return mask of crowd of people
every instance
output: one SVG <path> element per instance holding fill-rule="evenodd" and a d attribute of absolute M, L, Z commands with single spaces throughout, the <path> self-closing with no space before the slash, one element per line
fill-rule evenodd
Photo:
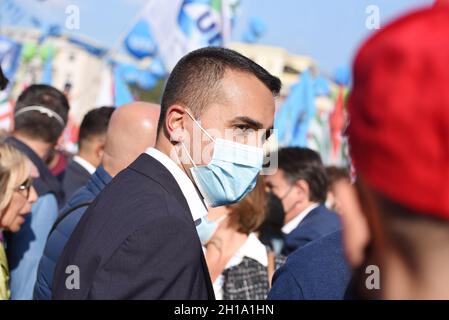
<path fill-rule="evenodd" d="M 160 105 L 142 102 L 96 108 L 86 114 L 80 126 L 77 155 L 67 155 L 58 145 L 68 118 L 69 102 L 62 92 L 48 85 L 30 85 L 17 99 L 14 110 L 14 129 L 1 138 L 0 148 L 0 299 L 177 299 L 272 300 L 327 299 L 392 299 L 449 298 L 448 260 L 449 256 L 449 197 L 447 184 L 448 160 L 449 96 L 446 88 L 449 83 L 449 7 L 441 6 L 414 12 L 383 28 L 361 47 L 354 62 L 353 83 L 348 102 L 348 125 L 345 132 L 349 140 L 353 168 L 325 167 L 318 153 L 308 148 L 284 147 L 268 153 L 264 147 L 275 116 L 275 100 L 281 89 L 281 81 L 251 60 L 232 50 L 212 47 L 199 49 L 188 54 L 178 62 L 167 80 Z M 276 159 L 277 169 L 269 174 L 263 174 L 268 160 Z M 7 80 L 0 71 L 0 90 L 6 88 Z"/>

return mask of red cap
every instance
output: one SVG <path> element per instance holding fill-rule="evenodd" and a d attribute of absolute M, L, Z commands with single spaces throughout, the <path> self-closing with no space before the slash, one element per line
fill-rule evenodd
<path fill-rule="evenodd" d="M 352 158 L 356 169 L 370 186 L 391 200 L 410 208 L 449 220 L 449 6 L 440 6 L 434 8 L 417 11 L 392 23 L 373 36 L 363 45 L 355 59 L 353 73 L 354 85 L 350 95 L 348 108 L 350 120 L 347 130 Z"/>

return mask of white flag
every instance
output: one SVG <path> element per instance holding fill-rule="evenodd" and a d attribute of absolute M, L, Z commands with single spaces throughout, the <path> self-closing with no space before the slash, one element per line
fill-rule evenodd
<path fill-rule="evenodd" d="M 180 58 L 189 52 L 196 49 L 207 46 L 226 46 L 229 42 L 231 30 L 231 22 L 234 6 L 235 8 L 235 0 L 152 0 L 145 9 L 142 16 L 146 21 L 150 27 L 150 33 L 156 41 L 158 49 L 158 53 L 164 62 L 166 70 L 171 71 Z"/>

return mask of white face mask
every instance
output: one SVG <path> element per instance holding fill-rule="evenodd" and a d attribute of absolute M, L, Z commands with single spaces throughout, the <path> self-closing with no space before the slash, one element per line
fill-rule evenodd
<path fill-rule="evenodd" d="M 250 146 L 219 138 L 215 139 L 210 136 L 193 117 L 188 111 L 187 113 L 199 127 L 215 144 L 212 159 L 208 165 L 200 166 L 196 166 L 183 143 L 181 143 L 194 167 L 190 169 L 194 180 L 208 206 L 214 207 L 232 204 L 238 202 L 245 197 L 248 193 L 252 191 L 256 184 L 258 174 L 262 168 L 263 160 L 263 149 L 258 147 Z"/>

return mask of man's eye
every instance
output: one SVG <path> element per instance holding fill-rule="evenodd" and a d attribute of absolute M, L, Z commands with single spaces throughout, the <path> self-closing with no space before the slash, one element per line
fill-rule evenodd
<path fill-rule="evenodd" d="M 248 131 L 246 130 L 250 129 L 247 125 L 243 125 L 243 124 L 241 125 L 236 125 L 235 128 L 242 131 Z"/>
<path fill-rule="evenodd" d="M 234 134 L 237 136 L 246 136 L 249 132 L 249 130 L 250 128 L 244 125 L 237 125 L 236 127 L 235 125 Z"/>

